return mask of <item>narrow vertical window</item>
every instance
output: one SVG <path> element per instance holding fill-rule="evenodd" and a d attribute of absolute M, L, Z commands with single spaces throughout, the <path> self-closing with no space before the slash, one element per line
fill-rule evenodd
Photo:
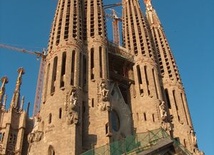
<path fill-rule="evenodd" d="M 83 55 L 83 85 L 85 86 L 87 81 L 86 80 L 87 78 L 86 74 L 87 76 L 87 64 L 86 57 L 87 56 Z"/>
<path fill-rule="evenodd" d="M 169 97 L 168 89 L 165 89 L 166 99 L 167 104 L 169 109 L 171 109 L 171 105 Z"/>
<path fill-rule="evenodd" d="M 91 48 L 90 59 L 90 68 L 91 76 L 91 80 L 95 79 L 94 78 L 94 48 Z"/>
<path fill-rule="evenodd" d="M 49 125 L 52 121 L 52 114 L 50 112 L 48 121 Z"/>
<path fill-rule="evenodd" d="M 173 90 L 173 97 L 176 109 L 178 120 L 180 123 L 180 116 L 179 115 L 177 101 L 175 95 L 175 90 Z"/>
<path fill-rule="evenodd" d="M 79 56 L 79 80 L 78 84 L 79 82 L 79 87 L 82 87 L 82 81 L 83 77 L 81 76 L 80 76 L 82 72 L 82 53 L 80 51 Z"/>
<path fill-rule="evenodd" d="M 147 84 L 148 95 L 150 95 L 151 94 L 149 86 L 149 82 L 147 72 L 147 66 L 144 66 L 145 79 Z"/>
<path fill-rule="evenodd" d="M 75 70 L 75 50 L 72 51 L 71 64 L 71 74 L 70 81 L 70 85 L 74 85 L 74 76 L 75 72 L 74 74 Z"/>
<path fill-rule="evenodd" d="M 47 67 L 46 79 L 45 80 L 45 85 L 44 98 L 44 102 L 42 103 L 45 103 L 47 94 L 48 86 L 49 78 L 50 64 L 50 62 Z"/>
<path fill-rule="evenodd" d="M 142 78 L 140 69 L 139 65 L 136 66 L 137 74 L 138 82 L 140 86 L 139 87 L 141 96 L 143 93 L 143 89 L 141 85 L 142 85 Z"/>
<path fill-rule="evenodd" d="M 55 91 L 55 85 L 56 77 L 57 73 L 56 75 L 57 71 L 57 67 L 58 57 L 56 57 L 54 58 L 53 67 L 52 74 L 51 87 L 51 94 L 52 96 Z"/>
<path fill-rule="evenodd" d="M 147 72 L 147 68 L 148 67 L 144 66 L 145 77 L 147 85 L 149 85 L 149 82 Z"/>
<path fill-rule="evenodd" d="M 109 132 L 109 124 L 107 122 L 105 125 L 105 128 L 106 136 Z"/>
<path fill-rule="evenodd" d="M 59 108 L 59 119 L 63 118 L 62 117 L 62 108 Z"/>
<path fill-rule="evenodd" d="M 100 78 L 102 78 L 102 69 L 103 71 L 102 66 L 102 47 L 99 47 L 99 60 L 100 74 Z"/>
<path fill-rule="evenodd" d="M 157 88 L 155 74 L 154 69 L 152 69 L 152 73 L 154 81 L 155 90 L 157 98 L 158 100 L 159 98 Z"/>
<path fill-rule="evenodd" d="M 91 103 L 91 107 L 94 107 L 94 98 L 92 98 Z"/>
<path fill-rule="evenodd" d="M 146 113 L 145 112 L 143 113 L 144 117 L 144 121 L 147 121 Z"/>
<path fill-rule="evenodd" d="M 187 113 L 184 102 L 183 94 L 181 92 L 180 94 L 182 103 L 184 111 L 185 117 L 186 117 L 187 125 L 189 125 L 189 122 L 187 117 Z"/>
<path fill-rule="evenodd" d="M 154 123 L 155 121 L 155 116 L 156 115 L 152 114 L 152 119 Z"/>
<path fill-rule="evenodd" d="M 142 84 L 142 79 L 139 65 L 136 66 L 137 71 L 137 75 L 139 84 Z"/>
<path fill-rule="evenodd" d="M 52 145 L 50 145 L 48 149 L 48 155 L 56 155 L 55 152 L 55 151 Z"/>
<path fill-rule="evenodd" d="M 65 78 L 66 64 L 66 52 L 63 52 L 62 57 L 61 70 L 60 84 L 60 88 L 64 87 L 65 83 Z"/>
<path fill-rule="evenodd" d="M 139 121 L 139 115 L 140 114 L 136 113 L 137 121 Z"/>
<path fill-rule="evenodd" d="M 176 109 L 177 111 L 178 109 L 177 103 L 175 95 L 175 90 L 173 90 L 173 97 Z"/>

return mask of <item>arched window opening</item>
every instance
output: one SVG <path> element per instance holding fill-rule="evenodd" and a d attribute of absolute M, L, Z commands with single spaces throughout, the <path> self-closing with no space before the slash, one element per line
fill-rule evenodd
<path fill-rule="evenodd" d="M 62 117 L 62 108 L 59 108 L 59 119 L 63 118 Z"/>
<path fill-rule="evenodd" d="M 56 79 L 57 67 L 58 57 L 56 57 L 54 58 L 53 67 L 52 75 L 51 86 L 51 94 L 52 96 L 55 91 L 55 83 Z"/>
<path fill-rule="evenodd" d="M 55 152 L 55 151 L 52 145 L 50 145 L 48 149 L 48 155 L 56 155 Z"/>
<path fill-rule="evenodd" d="M 63 52 L 62 56 L 61 69 L 61 73 L 60 84 L 60 88 L 63 88 L 65 84 L 65 79 L 66 65 L 66 52 Z"/>
<path fill-rule="evenodd" d="M 52 114 L 50 112 L 49 117 L 48 123 L 50 124 L 52 121 Z"/>

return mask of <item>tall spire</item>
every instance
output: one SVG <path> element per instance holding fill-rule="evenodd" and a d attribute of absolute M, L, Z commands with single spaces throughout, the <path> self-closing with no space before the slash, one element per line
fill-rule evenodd
<path fill-rule="evenodd" d="M 64 149 L 64 154 L 80 154 L 82 141 L 82 138 L 75 138 L 77 137 L 81 137 L 82 125 L 80 121 L 82 106 L 83 79 L 86 79 L 86 74 L 83 74 L 83 66 L 86 68 L 86 62 L 85 49 L 83 45 L 83 0 L 58 0 L 57 6 L 50 34 L 48 52 L 46 58 L 46 62 L 44 80 L 44 84 L 42 96 L 42 102 L 40 111 L 37 117 L 36 123 L 38 124 L 39 128 L 35 128 L 31 133 L 32 136 L 37 132 L 45 133 L 45 138 L 41 139 L 38 144 L 52 149 L 48 151 L 52 152 L 55 147 L 57 153 L 61 147 Z M 32 141 L 31 152 L 33 154 L 43 154 L 45 150 L 38 150 L 37 144 Z M 60 139 L 61 139 L 65 142 L 58 146 L 58 142 L 53 139 L 53 133 Z M 85 60 L 83 65 L 83 60 Z M 66 132 L 61 132 L 63 130 Z"/>
<path fill-rule="evenodd" d="M 22 82 L 22 75 L 24 74 L 24 70 L 23 68 L 19 68 L 18 71 L 18 75 L 15 88 L 12 99 L 11 103 L 11 107 L 14 108 L 18 109 L 20 105 L 19 106 L 20 102 L 20 89 Z"/>
<path fill-rule="evenodd" d="M 82 6 L 81 5 L 82 1 L 78 0 L 59 0 L 58 3 L 56 12 L 54 18 L 50 35 L 49 42 L 49 52 L 52 52 L 56 50 L 54 47 L 66 46 L 65 45 L 65 41 L 67 44 L 71 44 L 75 42 L 79 43 L 82 39 L 82 33 L 83 35 L 82 28 L 82 13 L 80 10 Z"/>
<path fill-rule="evenodd" d="M 165 102 L 167 103 L 167 108 L 169 109 L 169 113 L 172 117 L 171 116 L 171 121 L 173 125 L 172 128 L 172 137 L 179 137 L 180 142 L 190 151 L 195 154 L 200 152 L 197 147 L 197 143 L 191 140 L 197 138 L 192 134 L 193 132 L 192 122 L 191 120 L 187 102 L 186 96 L 181 80 L 178 70 L 177 66 L 165 35 L 159 19 L 156 12 L 153 7 L 150 0 L 144 0 L 146 7 L 146 14 L 147 20 L 151 30 L 157 52 L 159 66 L 162 79 L 165 98 Z"/>
<path fill-rule="evenodd" d="M 150 25 L 158 27 L 161 26 L 160 20 L 159 19 L 154 9 L 153 8 L 151 1 L 152 0 L 144 0 L 144 1 L 146 8 L 146 12 L 147 20 L 148 20 Z"/>
<path fill-rule="evenodd" d="M 87 35 L 88 39 L 91 38 L 95 38 L 93 39 L 100 38 L 107 39 L 106 36 L 106 31 L 105 18 L 103 6 L 103 1 L 101 0 L 85 0 L 85 2 L 87 5 L 87 24 Z"/>
<path fill-rule="evenodd" d="M 151 0 L 144 0 L 146 7 L 146 15 L 148 22 L 150 26 L 151 31 L 154 38 L 155 44 L 158 54 L 158 60 L 160 65 L 161 75 L 163 76 L 164 80 L 168 80 L 176 82 L 181 83 L 181 80 L 178 69 L 171 51 L 169 45 L 169 44 L 164 33 L 164 31 L 161 25 L 161 23 L 154 8 L 152 7 Z"/>
<path fill-rule="evenodd" d="M 135 82 L 134 89 L 136 93 L 132 95 L 133 101 L 132 107 L 133 119 L 136 120 L 141 120 L 140 117 L 144 117 L 144 121 L 134 121 L 134 128 L 136 128 L 137 132 L 143 132 L 147 130 L 147 128 L 153 129 L 157 128 L 161 126 L 166 128 L 166 130 L 170 131 L 170 126 L 168 120 L 167 112 L 165 108 L 165 104 L 162 99 L 163 99 L 161 89 L 161 84 L 159 78 L 159 74 L 156 61 L 156 51 L 150 34 L 150 30 L 142 12 L 139 4 L 138 0 L 123 0 L 123 38 L 124 46 L 131 51 L 134 56 L 135 61 L 135 65 L 133 67 Z M 152 117 L 154 120 L 146 119 Z"/>
<path fill-rule="evenodd" d="M 8 83 L 8 78 L 6 77 L 2 77 L 1 80 L 2 84 L 0 90 L 0 107 L 4 106 L 3 105 L 4 99 L 3 100 L 5 93 L 5 84 Z"/>
<path fill-rule="evenodd" d="M 84 0 L 85 4 L 85 18 L 86 16 L 85 25 L 86 23 L 87 44 L 88 66 L 88 74 L 87 78 L 88 86 L 87 94 L 88 98 L 87 102 L 85 106 L 84 122 L 85 124 L 83 130 L 84 131 L 83 136 L 84 141 L 83 142 L 83 147 L 88 149 L 91 148 L 92 144 L 96 146 L 95 147 L 103 145 L 109 142 L 109 136 L 104 136 L 109 130 L 109 124 L 108 126 L 109 118 L 109 114 L 107 110 L 99 110 L 97 107 L 104 105 L 108 105 L 109 101 L 107 99 L 103 102 L 101 95 L 101 90 L 104 89 L 108 92 L 109 85 L 108 81 L 107 81 L 109 77 L 108 73 L 108 63 L 107 42 L 105 16 L 103 5 L 103 0 Z M 96 140 L 89 135 L 97 135 Z M 99 116 L 99 121 L 94 121 L 98 118 Z M 92 106 L 92 108 L 88 107 Z M 102 129 L 107 129 L 105 130 Z"/>

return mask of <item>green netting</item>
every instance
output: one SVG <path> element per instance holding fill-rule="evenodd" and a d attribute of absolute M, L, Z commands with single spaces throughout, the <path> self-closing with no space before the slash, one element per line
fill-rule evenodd
<path fill-rule="evenodd" d="M 114 142 L 88 151 L 82 154 L 83 155 L 115 155 L 128 154 L 132 152 L 139 152 L 147 149 L 154 145 L 158 142 L 158 140 L 168 137 L 170 136 L 162 129 L 157 129 L 155 130 L 149 131 L 145 133 L 142 133 L 134 135 L 129 136 L 121 140 L 117 141 Z"/>

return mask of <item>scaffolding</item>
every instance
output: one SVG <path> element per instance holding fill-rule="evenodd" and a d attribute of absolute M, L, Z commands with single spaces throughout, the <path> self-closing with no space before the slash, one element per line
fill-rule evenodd
<path fill-rule="evenodd" d="M 116 55 L 120 57 L 129 61 L 130 62 L 134 63 L 134 56 L 129 52 L 131 51 L 129 51 L 125 48 L 121 46 L 119 46 L 116 44 L 109 41 L 108 44 L 108 52 L 114 55 Z"/>
<path fill-rule="evenodd" d="M 152 130 L 147 132 L 141 133 L 135 135 L 131 135 L 121 140 L 93 149 L 92 149 L 81 154 L 82 155 L 123 155 L 127 154 L 132 155 L 137 154 L 144 151 L 149 149 L 159 143 L 164 143 L 164 141 L 169 140 L 174 146 L 179 148 L 182 153 L 183 154 L 188 155 L 192 155 L 188 150 L 177 141 L 169 136 L 166 131 L 161 128 L 154 130 Z"/>

